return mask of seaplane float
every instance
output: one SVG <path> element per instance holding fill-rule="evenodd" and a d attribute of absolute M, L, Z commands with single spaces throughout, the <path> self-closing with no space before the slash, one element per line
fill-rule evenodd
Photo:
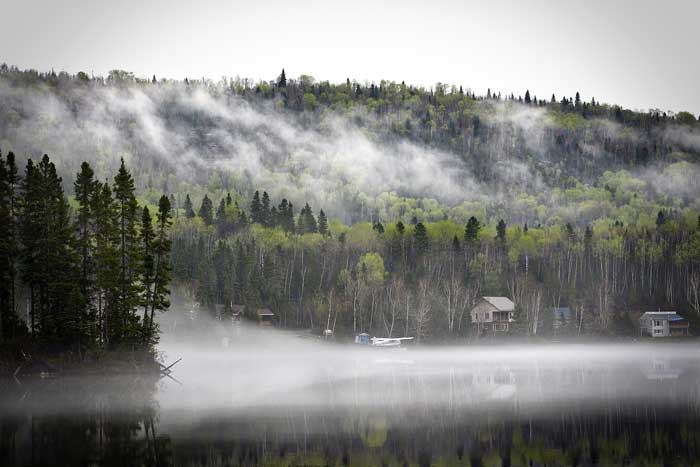
<path fill-rule="evenodd" d="M 367 345 L 373 347 L 392 348 L 405 349 L 402 345 L 403 341 L 409 341 L 415 339 L 412 337 L 388 338 L 374 337 L 370 337 L 369 334 L 363 333 L 355 336 L 355 343 L 361 345 Z"/>

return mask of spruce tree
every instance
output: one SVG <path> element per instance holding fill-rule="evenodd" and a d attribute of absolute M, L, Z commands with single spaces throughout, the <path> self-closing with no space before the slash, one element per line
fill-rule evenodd
<path fill-rule="evenodd" d="M 269 227 L 272 225 L 272 221 L 270 207 L 270 199 L 268 194 L 265 190 L 262 195 L 261 212 L 260 223 L 264 226 Z"/>
<path fill-rule="evenodd" d="M 405 229 L 405 228 L 404 224 L 400 221 L 399 220 L 396 224 L 397 231 L 399 234 L 399 235 L 403 236 Z"/>
<path fill-rule="evenodd" d="M 119 262 L 120 266 L 119 281 L 119 294 L 118 309 L 115 326 L 110 329 L 113 334 L 112 343 L 131 343 L 140 335 L 140 328 L 136 311 L 141 301 L 141 287 L 138 281 L 138 273 L 141 261 L 138 233 L 139 222 L 138 205 L 135 196 L 135 188 L 133 178 L 127 169 L 122 158 L 120 167 L 114 181 L 114 195 L 117 208 L 119 239 Z"/>
<path fill-rule="evenodd" d="M 664 210 L 660 210 L 657 215 L 656 222 L 657 227 L 659 227 L 663 225 L 666 221 L 666 217 L 663 211 Z"/>
<path fill-rule="evenodd" d="M 151 294 L 151 311 L 147 327 L 147 344 L 151 344 L 155 343 L 156 330 L 154 323 L 154 317 L 155 311 L 164 311 L 168 309 L 170 305 L 169 298 L 170 292 L 169 285 L 171 277 L 170 257 L 171 247 L 171 241 L 169 235 L 169 229 L 171 225 L 171 207 L 167 196 L 162 196 L 159 201 L 159 207 L 156 228 L 156 235 L 153 244 L 153 248 L 155 259 L 153 286 Z"/>
<path fill-rule="evenodd" d="M 264 222 L 262 214 L 262 205 L 260 201 L 260 196 L 259 191 L 256 190 L 251 201 L 250 214 L 251 219 L 249 220 L 253 223 L 257 223 L 262 225 Z"/>
<path fill-rule="evenodd" d="M 506 224 L 504 220 L 500 219 L 497 225 L 496 231 L 497 230 L 496 240 L 504 244 L 506 239 Z"/>
<path fill-rule="evenodd" d="M 79 288 L 79 259 L 73 225 L 70 220 L 69 207 L 62 190 L 61 180 L 48 156 L 44 155 L 40 163 L 35 166 L 30 158 L 22 186 L 22 210 L 20 222 L 23 241 L 22 259 L 23 263 L 23 278 L 30 290 L 30 308 L 33 336 L 54 344 L 65 346 L 80 345 L 85 323 L 81 322 L 83 316 L 79 311 L 83 302 Z"/>
<path fill-rule="evenodd" d="M 9 152 L 5 162 L 0 156 L 0 342 L 5 338 L 13 337 L 15 333 L 19 328 L 19 321 L 16 314 L 15 305 L 15 294 L 18 265 L 19 241 L 17 229 L 18 204 L 17 200 L 18 176 L 14 153 Z"/>
<path fill-rule="evenodd" d="M 416 248 L 416 250 L 420 255 L 428 251 L 429 245 L 429 241 L 426 228 L 422 222 L 418 222 L 415 226 L 414 236 Z"/>
<path fill-rule="evenodd" d="M 301 210 L 298 222 L 298 233 L 302 234 L 309 233 L 314 233 L 318 232 L 318 228 L 316 220 L 314 216 L 311 208 L 307 202 L 302 210 Z"/>
<path fill-rule="evenodd" d="M 464 240 L 468 245 L 472 246 L 477 243 L 478 238 L 478 234 L 481 228 L 479 221 L 472 215 L 468 220 L 468 221 L 465 227 Z"/>
<path fill-rule="evenodd" d="M 114 327 L 118 325 L 120 261 L 119 248 L 120 243 L 118 211 L 109 184 L 105 183 L 98 183 L 92 203 L 92 210 L 95 220 L 95 246 L 94 253 L 95 275 L 95 294 L 97 318 L 98 343 L 102 348 L 110 345 Z"/>
<path fill-rule="evenodd" d="M 141 276 L 140 281 L 142 285 L 142 301 L 143 313 L 142 322 L 144 335 L 148 335 L 148 314 L 154 277 L 154 233 L 151 215 L 148 207 L 144 207 L 142 211 L 140 235 L 141 251 L 141 269 L 140 267 Z"/>
<path fill-rule="evenodd" d="M 14 309 L 11 303 L 11 291 L 13 286 L 12 275 L 12 268 L 11 251 L 14 247 L 14 220 L 11 215 L 10 202 L 10 187 L 8 173 L 5 160 L 0 156 L 0 344 L 5 338 L 10 336 L 10 322 L 14 314 Z"/>
<path fill-rule="evenodd" d="M 213 203 L 206 193 L 202 200 L 200 208 L 198 213 L 200 218 L 204 221 L 205 225 L 210 226 L 213 222 Z"/>
<path fill-rule="evenodd" d="M 193 207 L 189 194 L 187 194 L 186 197 L 184 204 L 185 216 L 189 219 L 196 217 L 196 215 L 193 209 Z"/>
<path fill-rule="evenodd" d="M 325 236 L 329 235 L 327 218 L 322 208 L 319 212 L 318 221 L 318 231 L 321 235 Z"/>
<path fill-rule="evenodd" d="M 226 235 L 228 231 L 228 222 L 226 216 L 226 208 L 227 206 L 225 200 L 222 198 L 217 209 L 216 214 L 216 223 L 217 231 L 220 237 L 222 237 Z"/>
<path fill-rule="evenodd" d="M 82 162 L 80 171 L 77 175 L 74 185 L 75 198 L 78 203 L 78 209 L 76 215 L 76 228 L 78 239 L 78 249 L 80 257 L 80 289 L 84 299 L 82 312 L 83 316 L 81 321 L 86 324 L 85 330 L 91 341 L 95 338 L 96 328 L 94 324 L 96 311 L 94 305 L 93 295 L 94 289 L 94 273 L 95 269 L 94 258 L 95 238 L 94 240 L 95 218 L 93 210 L 93 202 L 98 184 L 94 177 L 94 173 L 88 162 Z"/>

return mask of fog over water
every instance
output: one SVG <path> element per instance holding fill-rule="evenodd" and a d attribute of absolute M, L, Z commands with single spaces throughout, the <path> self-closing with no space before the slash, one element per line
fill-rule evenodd
<path fill-rule="evenodd" d="M 223 322 L 201 326 L 182 312 L 174 312 L 161 323 L 164 334 L 158 347 L 167 365 L 182 357 L 170 377 L 158 379 L 135 375 L 40 378 L 1 381 L 0 399 L 0 460 L 2 465 L 63 465 L 95 458 L 97 464 L 186 465 L 259 465 L 280 462 L 284 465 L 394 465 L 406 462 L 428 465 L 442 458 L 456 465 L 548 465 L 652 465 L 660 459 L 677 458 L 682 466 L 700 454 L 700 360 L 695 343 L 634 342 L 569 344 L 410 346 L 403 350 L 374 348 L 347 343 L 327 342 L 303 332 L 262 329 L 253 325 L 232 326 Z M 618 447 L 604 452 L 599 436 Z"/>
<path fill-rule="evenodd" d="M 348 344 L 327 343 L 315 338 L 301 339 L 297 333 L 244 327 L 238 336 L 210 338 L 208 343 L 179 344 L 165 337 L 161 346 L 170 361 L 183 356 L 174 375 L 181 382 L 166 381 L 157 398 L 163 410 L 246 412 L 282 408 L 302 408 L 321 411 L 360 408 L 402 410 L 441 408 L 471 410 L 508 405 L 518 411 L 535 411 L 572 403 L 601 404 L 625 404 L 650 400 L 672 404 L 699 397 L 700 358 L 689 345 L 648 343 L 593 344 L 425 347 L 408 345 L 406 349 L 380 349 Z"/>

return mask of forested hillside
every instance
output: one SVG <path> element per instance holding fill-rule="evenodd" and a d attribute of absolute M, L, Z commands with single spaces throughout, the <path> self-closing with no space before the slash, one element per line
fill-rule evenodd
<path fill-rule="evenodd" d="M 114 71 L 106 78 L 16 70 L 5 66 L 0 69 L 0 148 L 14 151 L 21 160 L 48 152 L 62 174 L 78 173 L 82 161 L 89 161 L 98 180 L 117 172 L 122 157 L 133 170 L 137 197 L 142 205 L 156 205 L 163 194 L 174 208 L 172 270 L 179 292 L 210 310 L 217 303 L 272 307 L 282 326 L 332 328 L 339 332 L 367 331 L 382 335 L 413 334 L 422 339 L 469 335 L 468 311 L 480 295 L 508 295 L 517 303 L 518 325 L 513 333 L 550 334 L 550 307 L 570 306 L 576 315 L 565 334 L 633 334 L 638 311 L 674 308 L 693 320 L 700 312 L 700 122 L 688 112 L 636 112 L 582 97 L 505 95 L 493 90 L 478 96 L 469 89 L 438 84 L 429 90 L 395 82 L 330 84 L 305 76 L 289 80 L 284 73 L 268 83 L 239 79 L 173 81 L 136 78 L 128 72 Z M 72 186 L 63 182 L 77 216 L 78 204 Z"/>

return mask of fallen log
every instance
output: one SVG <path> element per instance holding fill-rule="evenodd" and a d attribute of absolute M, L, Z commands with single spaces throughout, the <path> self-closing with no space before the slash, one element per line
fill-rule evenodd
<path fill-rule="evenodd" d="M 182 358 L 180 358 L 170 365 L 166 367 L 165 365 L 161 364 L 160 363 L 161 368 L 161 372 L 166 374 L 170 373 L 170 369 L 182 360 Z"/>

